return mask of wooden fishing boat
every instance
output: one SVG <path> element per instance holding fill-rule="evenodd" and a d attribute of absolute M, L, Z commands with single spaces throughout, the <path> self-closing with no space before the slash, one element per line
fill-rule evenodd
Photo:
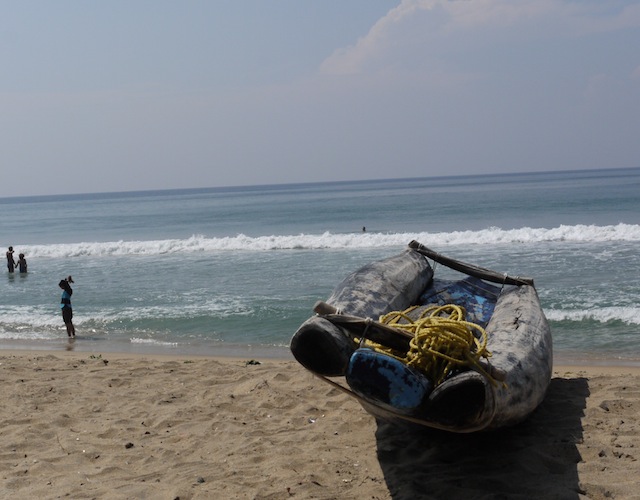
<path fill-rule="evenodd" d="M 492 429 L 514 424 L 524 419 L 542 402 L 551 378 L 552 364 L 552 337 L 532 279 L 509 276 L 443 256 L 413 240 L 403 253 L 367 265 L 352 274 L 336 287 L 329 298 L 313 307 L 316 314 L 303 323 L 293 336 L 290 346 L 293 355 L 305 368 L 359 400 L 367 412 L 381 419 L 408 422 L 459 433 Z"/>

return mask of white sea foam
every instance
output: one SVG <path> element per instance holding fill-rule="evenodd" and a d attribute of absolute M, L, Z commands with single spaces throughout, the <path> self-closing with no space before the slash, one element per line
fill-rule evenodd
<path fill-rule="evenodd" d="M 170 347 L 180 345 L 176 342 L 170 342 L 162 341 L 155 339 L 146 339 L 134 337 L 135 338 L 131 338 L 131 343 L 136 344 L 141 344 L 161 346 Z"/>
<path fill-rule="evenodd" d="M 594 308 L 578 310 L 565 310 L 551 309 L 545 310 L 545 314 L 548 320 L 553 321 L 571 321 L 575 322 L 586 321 L 595 321 L 599 323 L 605 323 L 615 321 L 620 321 L 629 325 L 640 325 L 640 307 L 602 307 L 598 308 Z"/>
<path fill-rule="evenodd" d="M 326 232 L 322 234 L 277 235 L 253 237 L 242 234 L 231 237 L 212 238 L 194 234 L 190 238 L 146 241 L 85 242 L 66 244 L 36 245 L 18 245 L 30 258 L 37 257 L 59 258 L 85 256 L 151 255 L 225 251 L 261 251 L 307 249 L 350 249 L 404 246 L 411 240 L 437 242 L 439 246 L 472 244 L 477 245 L 507 244 L 547 242 L 633 242 L 640 241 L 640 225 L 622 224 L 603 226 L 589 225 L 562 225 L 552 229 L 527 227 L 507 230 L 495 227 L 474 231 L 460 231 L 433 233 L 359 233 L 337 234 Z"/>

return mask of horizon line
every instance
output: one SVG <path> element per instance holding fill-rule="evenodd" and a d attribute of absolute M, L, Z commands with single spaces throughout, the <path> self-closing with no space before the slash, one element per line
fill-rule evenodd
<path fill-rule="evenodd" d="M 123 195 L 134 195 L 143 194 L 198 191 L 222 191 L 258 188 L 270 188 L 313 185 L 346 184 L 396 181 L 401 180 L 446 179 L 477 177 L 521 176 L 536 174 L 561 174 L 587 172 L 635 170 L 640 169 L 640 166 L 632 167 L 589 168 L 581 169 L 551 170 L 542 170 L 519 172 L 505 172 L 474 174 L 437 175 L 383 178 L 342 180 L 296 182 L 265 184 L 248 184 L 213 186 L 173 188 L 156 188 L 114 191 L 79 192 L 47 194 L 37 194 L 13 196 L 0 196 L 0 201 L 8 201 L 33 198 L 53 199 L 63 197 L 76 196 L 81 197 Z"/>

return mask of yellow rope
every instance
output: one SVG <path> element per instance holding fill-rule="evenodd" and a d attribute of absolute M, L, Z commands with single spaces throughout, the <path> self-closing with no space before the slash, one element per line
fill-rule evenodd
<path fill-rule="evenodd" d="M 488 358 L 492 355 L 487 349 L 487 335 L 485 330 L 479 325 L 466 321 L 466 312 L 463 307 L 452 304 L 441 306 L 427 306 L 418 319 L 411 319 L 408 314 L 416 308 L 415 306 L 404 311 L 395 311 L 380 317 L 380 322 L 413 334 L 407 353 L 400 353 L 371 342 L 367 342 L 370 347 L 393 356 L 425 373 L 436 386 L 443 382 L 455 368 L 468 367 L 481 373 L 494 383 L 493 379 L 479 363 L 481 358 Z"/>

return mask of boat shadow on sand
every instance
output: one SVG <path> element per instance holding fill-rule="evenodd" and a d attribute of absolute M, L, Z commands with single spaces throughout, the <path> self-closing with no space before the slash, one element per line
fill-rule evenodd
<path fill-rule="evenodd" d="M 587 378 L 568 379 L 552 378 L 545 400 L 525 422 L 510 428 L 472 434 L 455 434 L 424 428 L 410 430 L 380 421 L 376 433 L 378 458 L 389 491 L 393 500 L 454 498 L 475 499 L 510 499 L 549 498 L 578 499 L 581 493 L 577 468 L 581 457 L 576 445 L 583 440 L 582 419 L 589 394 Z"/>

